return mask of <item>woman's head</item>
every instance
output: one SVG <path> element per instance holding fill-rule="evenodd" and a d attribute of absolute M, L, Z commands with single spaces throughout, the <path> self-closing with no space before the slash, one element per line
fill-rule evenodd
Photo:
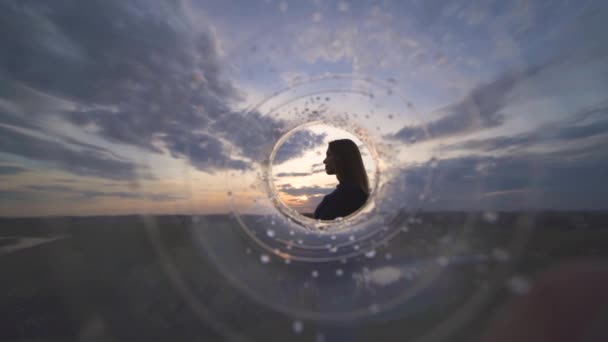
<path fill-rule="evenodd" d="M 342 139 L 331 141 L 329 144 L 326 157 L 324 161 L 325 167 L 327 174 L 335 174 L 340 181 L 349 181 L 358 185 L 365 193 L 369 193 L 369 188 L 367 175 L 363 163 L 360 151 L 357 145 L 351 139 Z"/>

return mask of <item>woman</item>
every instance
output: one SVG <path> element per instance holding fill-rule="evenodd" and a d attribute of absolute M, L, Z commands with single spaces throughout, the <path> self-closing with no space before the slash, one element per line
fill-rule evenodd
<path fill-rule="evenodd" d="M 339 182 L 336 189 L 331 193 L 325 196 L 316 209 L 314 215 L 314 219 L 328 220 L 332 220 L 338 217 L 345 217 L 356 211 L 364 205 L 368 198 L 369 190 L 368 180 L 359 149 L 357 145 L 350 139 L 335 140 L 330 142 L 326 153 L 326 157 L 324 161 L 326 173 L 330 175 L 336 175 Z"/>

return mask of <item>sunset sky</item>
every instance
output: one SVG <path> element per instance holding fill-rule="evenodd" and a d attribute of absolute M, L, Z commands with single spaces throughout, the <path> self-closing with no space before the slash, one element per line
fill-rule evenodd
<path fill-rule="evenodd" d="M 381 194 L 405 206 L 463 210 L 578 209 L 608 209 L 608 56 L 606 29 L 608 3 L 600 0 L 413 1 L 223 1 L 186 0 L 182 1 L 14 1 L 1 1 L 0 7 L 0 216 L 156 214 L 193 213 L 259 212 L 266 209 L 260 171 L 278 139 L 296 126 L 320 120 L 365 138 L 356 142 L 377 152 L 385 188 Z M 336 185 L 335 177 L 318 172 L 328 141 L 340 136 L 342 131 L 309 126 L 294 137 L 273 168 L 276 184 L 301 210 L 309 210 Z M 368 150 L 364 161 L 372 174 L 376 170 Z"/>

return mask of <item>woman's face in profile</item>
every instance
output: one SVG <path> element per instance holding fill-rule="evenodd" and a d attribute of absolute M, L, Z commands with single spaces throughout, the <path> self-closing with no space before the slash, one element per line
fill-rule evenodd
<path fill-rule="evenodd" d="M 333 155 L 329 149 L 326 152 L 326 158 L 322 161 L 325 165 L 326 174 L 331 175 L 336 173 L 335 166 L 335 160 Z"/>

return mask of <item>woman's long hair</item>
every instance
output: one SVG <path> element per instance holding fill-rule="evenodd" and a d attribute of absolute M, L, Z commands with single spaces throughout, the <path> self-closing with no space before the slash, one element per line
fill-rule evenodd
<path fill-rule="evenodd" d="M 369 185 L 367 176 L 358 146 L 351 139 L 338 139 L 330 142 L 328 147 L 334 158 L 336 169 L 336 174 L 339 179 L 349 181 L 357 185 L 367 194 L 369 194 Z"/>

